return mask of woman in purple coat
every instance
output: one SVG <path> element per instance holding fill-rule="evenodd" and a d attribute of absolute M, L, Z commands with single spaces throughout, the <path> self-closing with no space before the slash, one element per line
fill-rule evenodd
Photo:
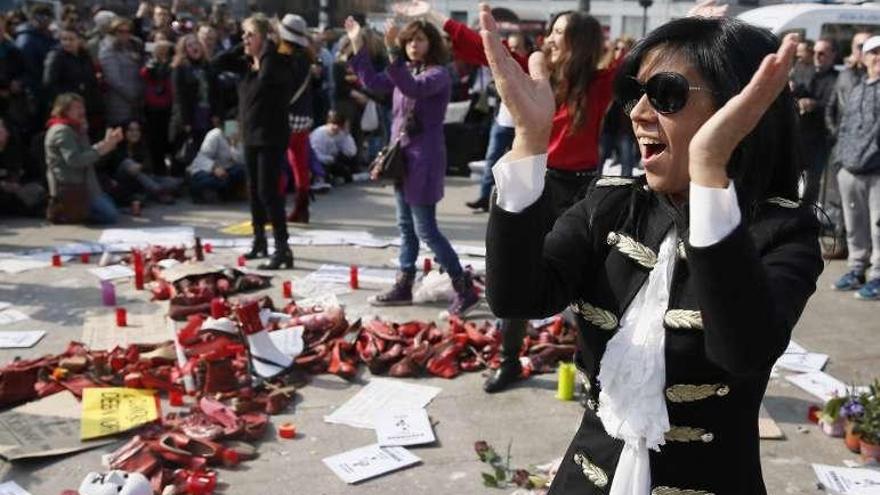
<path fill-rule="evenodd" d="M 477 304 L 477 298 L 469 273 L 462 269 L 458 256 L 447 239 L 438 229 L 436 218 L 436 204 L 442 199 L 446 162 L 443 122 L 451 91 L 451 79 L 443 64 L 446 57 L 445 47 L 439 31 L 432 25 L 423 21 L 413 21 L 401 30 L 390 20 L 386 25 L 385 41 L 388 51 L 390 64 L 384 72 L 376 73 L 366 49 L 361 26 L 350 16 L 344 24 L 356 56 L 348 62 L 369 90 L 380 93 L 393 92 L 393 115 L 392 136 L 400 136 L 406 162 L 406 175 L 402 183 L 395 185 L 398 224 L 402 239 L 399 258 L 400 271 L 392 289 L 371 299 L 371 304 L 381 306 L 411 304 L 420 239 L 424 240 L 435 254 L 439 263 L 451 276 L 456 295 L 449 308 L 450 314 L 461 315 Z"/>

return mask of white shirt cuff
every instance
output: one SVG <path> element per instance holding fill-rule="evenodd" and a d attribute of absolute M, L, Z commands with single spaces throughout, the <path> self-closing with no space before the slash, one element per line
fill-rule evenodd
<path fill-rule="evenodd" d="M 732 232 L 741 222 L 741 214 L 733 181 L 730 182 L 727 188 L 715 188 L 701 186 L 692 182 L 690 183 L 689 202 L 690 219 L 689 226 L 689 244 L 694 247 L 707 247 L 720 241 Z"/>
<path fill-rule="evenodd" d="M 497 198 L 495 203 L 502 209 L 511 213 L 519 213 L 537 201 L 541 196 L 543 192 L 545 181 L 547 154 L 540 154 L 513 161 L 506 161 L 503 156 L 492 169 L 495 181 Z"/>

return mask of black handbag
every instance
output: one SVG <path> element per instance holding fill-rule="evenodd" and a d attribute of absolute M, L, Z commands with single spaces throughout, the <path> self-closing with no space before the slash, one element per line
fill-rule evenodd
<path fill-rule="evenodd" d="M 370 175 L 375 179 L 388 179 L 396 182 L 400 182 L 405 178 L 406 170 L 406 162 L 399 138 L 382 148 L 373 161 L 370 166 Z"/>
<path fill-rule="evenodd" d="M 412 137 L 420 133 L 421 129 L 419 123 L 414 114 L 414 103 L 408 110 L 405 119 L 405 123 L 398 136 L 382 148 L 370 165 L 369 169 L 371 178 L 375 179 L 386 179 L 391 180 L 396 183 L 400 183 L 405 179 L 407 163 L 402 146 L 401 141 L 404 136 L 408 136 Z"/>

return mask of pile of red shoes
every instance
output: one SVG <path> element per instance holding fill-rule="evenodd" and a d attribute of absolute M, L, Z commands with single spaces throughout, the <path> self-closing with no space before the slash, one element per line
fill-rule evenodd
<path fill-rule="evenodd" d="M 268 423 L 268 417 L 265 413 L 253 411 L 239 413 L 219 401 L 204 396 L 186 413 L 171 413 L 166 416 L 161 426 L 157 425 L 145 428 L 106 458 L 110 469 L 141 473 L 149 479 L 155 493 L 211 493 L 216 485 L 217 473 L 210 468 L 217 466 L 233 467 L 243 461 L 255 458 L 257 454 L 256 448 L 249 442 L 259 440 L 264 436 Z"/>

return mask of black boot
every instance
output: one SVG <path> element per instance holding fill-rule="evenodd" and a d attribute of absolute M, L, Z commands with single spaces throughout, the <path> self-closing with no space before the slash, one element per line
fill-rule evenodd
<path fill-rule="evenodd" d="M 474 201 L 470 202 L 466 202 L 466 206 L 472 209 L 477 210 L 481 210 L 484 212 L 488 212 L 489 208 L 489 197 L 481 197 Z"/>
<path fill-rule="evenodd" d="M 259 265 L 258 269 L 265 270 L 278 270 L 283 266 L 287 269 L 293 269 L 293 255 L 291 249 L 287 248 L 288 249 L 276 249 L 269 261 L 266 263 Z"/>
<path fill-rule="evenodd" d="M 501 355 L 502 359 L 500 367 L 491 374 L 484 384 L 484 391 L 488 393 L 495 393 L 504 390 L 511 384 L 519 380 L 522 372 L 522 367 L 519 360 L 519 356 L 526 333 L 527 320 L 510 320 L 506 319 L 501 321 L 499 325 L 502 335 Z"/>
<path fill-rule="evenodd" d="M 517 357 L 503 360 L 497 370 L 494 370 L 484 383 L 483 387 L 485 392 L 490 393 L 494 393 L 499 392 L 505 389 L 511 384 L 519 380 L 522 372 L 522 367 Z"/>
<path fill-rule="evenodd" d="M 254 234 L 255 236 L 252 245 L 251 250 L 243 255 L 245 259 L 251 260 L 255 259 L 268 257 L 268 253 L 267 242 L 265 235 Z"/>

